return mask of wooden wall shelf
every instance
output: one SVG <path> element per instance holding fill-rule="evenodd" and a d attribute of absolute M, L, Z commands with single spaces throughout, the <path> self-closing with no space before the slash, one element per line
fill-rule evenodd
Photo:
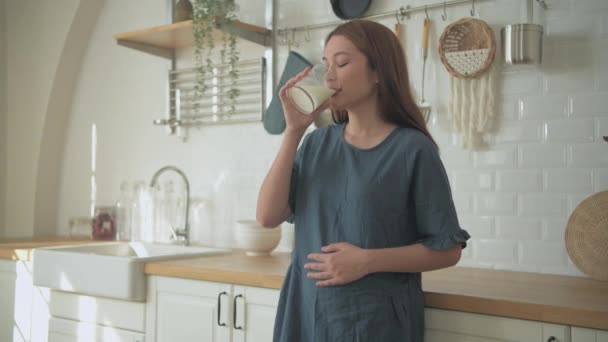
<path fill-rule="evenodd" d="M 193 25 L 191 20 L 181 22 L 121 33 L 113 35 L 118 44 L 124 46 L 169 59 L 173 58 L 175 49 L 190 47 L 194 46 L 194 40 L 192 30 Z M 239 39 L 239 44 L 252 44 L 268 47 L 272 46 L 271 31 L 266 28 L 237 21 L 229 25 L 219 26 L 214 32 L 217 41 L 221 41 L 221 36 L 230 32 L 234 32 Z"/>

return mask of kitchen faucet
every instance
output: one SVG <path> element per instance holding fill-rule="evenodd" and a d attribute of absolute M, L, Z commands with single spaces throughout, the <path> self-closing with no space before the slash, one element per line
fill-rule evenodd
<path fill-rule="evenodd" d="M 165 166 L 160 169 L 154 174 L 150 183 L 150 187 L 154 187 L 156 183 L 159 176 L 166 171 L 173 171 L 181 176 L 185 184 L 186 193 L 185 214 L 185 221 L 183 229 L 170 227 L 172 231 L 173 237 L 177 240 L 182 238 L 184 242 L 184 246 L 188 246 L 190 244 L 189 237 L 189 219 L 190 193 L 190 189 L 189 182 L 187 177 L 183 171 L 174 166 Z"/>

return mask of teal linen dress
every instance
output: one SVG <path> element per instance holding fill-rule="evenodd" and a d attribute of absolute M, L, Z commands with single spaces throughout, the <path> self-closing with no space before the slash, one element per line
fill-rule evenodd
<path fill-rule="evenodd" d="M 274 342 L 318 342 L 385 341 L 422 342 L 424 333 L 424 306 L 420 273 L 374 273 L 346 285 L 327 287 L 317 287 L 314 280 L 306 276 L 308 270 L 304 269 L 308 253 L 321 253 L 321 247 L 332 243 L 347 242 L 365 249 L 396 247 L 419 243 L 436 250 L 447 249 L 457 245 L 465 247 L 470 235 L 459 226 L 447 176 L 439 155 L 431 140 L 417 130 L 408 128 L 396 128 L 378 145 L 369 149 L 360 149 L 349 144 L 343 137 L 344 124 L 317 129 L 306 136 L 296 155 L 291 180 L 289 203 L 293 215 L 287 220 L 295 223 L 295 246 L 281 292 L 274 330 Z"/>

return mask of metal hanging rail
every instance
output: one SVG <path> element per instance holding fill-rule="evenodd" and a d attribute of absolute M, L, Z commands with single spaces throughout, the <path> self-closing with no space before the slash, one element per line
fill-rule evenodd
<path fill-rule="evenodd" d="M 402 6 L 398 9 L 394 11 L 371 15 L 361 17 L 361 19 L 377 19 L 392 16 L 409 17 L 410 13 L 425 11 L 436 8 L 443 8 L 465 3 L 472 3 L 471 14 L 473 17 L 476 13 L 475 4 L 478 1 L 486 1 L 484 0 L 452 0 L 438 3 L 423 5 L 414 7 L 406 6 L 407 7 Z M 279 29 L 278 34 L 284 34 L 291 32 L 305 31 L 329 27 L 336 26 L 347 21 L 345 19 L 332 22 L 301 26 Z"/>

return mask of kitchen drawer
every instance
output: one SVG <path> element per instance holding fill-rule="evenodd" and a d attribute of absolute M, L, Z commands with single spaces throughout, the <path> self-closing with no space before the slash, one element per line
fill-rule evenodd
<path fill-rule="evenodd" d="M 133 302 L 101 297 L 96 297 L 58 291 L 51 291 L 49 303 L 49 309 L 51 317 L 64 318 L 70 320 L 96 324 L 135 331 L 143 332 L 145 329 L 145 302 Z"/>
<path fill-rule="evenodd" d="M 552 324 L 540 322 L 486 315 L 427 308 L 425 312 L 425 342 L 442 342 L 446 341 L 457 342 L 547 342 L 551 336 L 555 337 L 554 342 L 570 342 L 570 327 L 563 325 Z"/>
<path fill-rule="evenodd" d="M 145 342 L 145 337 L 143 333 L 136 332 L 93 324 L 93 323 L 78 322 L 66 319 L 56 318 L 51 318 L 49 322 L 49 342 L 94 342 L 92 341 L 105 342 L 109 341 L 116 342 Z"/>

